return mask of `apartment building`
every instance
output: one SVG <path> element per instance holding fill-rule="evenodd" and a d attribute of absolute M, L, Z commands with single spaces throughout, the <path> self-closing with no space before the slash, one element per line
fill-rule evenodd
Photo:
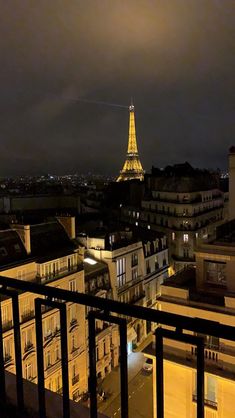
<path fill-rule="evenodd" d="M 84 232 L 84 228 L 81 225 L 80 230 L 83 228 L 83 232 L 79 234 L 78 238 L 79 242 L 86 246 L 88 253 L 97 260 L 102 260 L 108 265 L 111 283 L 113 298 L 122 302 L 144 306 L 155 307 L 156 300 L 156 296 L 159 291 L 160 285 L 168 274 L 168 251 L 166 237 L 162 234 L 157 234 L 150 231 L 135 228 L 132 230 L 129 228 L 120 229 L 108 227 L 104 227 L 88 231 L 89 235 Z M 151 330 L 151 324 L 147 324 L 143 321 L 130 319 L 127 332 L 128 348 L 129 353 L 140 344 Z"/>
<path fill-rule="evenodd" d="M 146 188 L 145 195 L 139 208 L 122 207 L 122 216 L 127 222 L 145 227 L 153 230 L 162 231 L 167 237 L 169 244 L 169 249 L 171 264 L 174 270 L 179 270 L 183 267 L 195 263 L 194 249 L 199 242 L 214 236 L 216 227 L 223 222 L 224 214 L 224 200 L 223 193 L 219 188 L 219 181 L 215 175 L 205 170 L 199 170 L 193 168 L 187 163 L 166 167 L 163 171 L 152 167 L 152 173 L 145 176 Z"/>
<path fill-rule="evenodd" d="M 73 228 L 68 227 L 71 219 L 62 218 L 58 221 L 34 225 L 13 225 L 12 229 L 0 231 L 0 275 L 20 280 L 35 281 L 48 286 L 53 286 L 72 291 L 84 292 L 85 288 L 83 262 L 76 247 L 65 231 L 62 225 L 63 221 L 67 230 L 72 232 Z M 67 302 L 68 355 L 69 379 L 69 391 L 71 399 L 78 400 L 83 392 L 87 392 L 87 366 L 85 314 L 85 307 Z M 44 309 L 43 314 L 43 337 L 45 386 L 50 390 L 61 393 L 62 385 L 59 311 L 53 309 Z M 35 322 L 34 300 L 36 296 L 28 292 L 19 293 L 19 303 L 23 377 L 36 383 L 37 379 Z M 1 308 L 3 332 L 3 345 L 5 364 L 6 369 L 15 373 L 15 361 L 12 312 L 11 299 L 5 298 L 1 303 Z"/>
<path fill-rule="evenodd" d="M 167 279 L 161 287 L 161 294 L 158 299 L 158 308 L 166 312 L 202 319 L 207 319 L 221 324 L 235 326 L 235 284 L 234 280 L 235 262 L 235 221 L 233 220 L 218 227 L 215 239 L 209 243 L 201 244 L 196 250 L 196 269 L 191 267 Z M 204 336 L 205 346 L 204 352 L 205 364 L 205 389 L 204 393 L 205 411 L 205 418 L 231 418 L 235 416 L 234 396 L 235 392 L 235 343 L 231 341 L 198 333 L 194 335 Z M 196 417 L 197 386 L 196 381 L 196 346 L 165 339 L 164 346 L 164 372 L 165 414 L 166 418 L 178 417 L 183 418 Z M 155 364 L 154 348 L 151 344 L 146 350 L 146 355 L 152 357 Z M 156 376 L 154 371 L 153 376 L 153 394 L 156 402 L 156 389 L 155 382 Z M 154 408 L 154 418 L 157 412 Z"/>
<path fill-rule="evenodd" d="M 96 320 L 96 369 L 98 381 L 103 379 L 111 370 L 111 369 L 119 364 L 119 331 L 117 326 L 100 320 Z M 88 254 L 85 253 L 84 261 L 85 283 L 85 292 L 94 296 L 105 298 L 112 298 L 112 290 L 109 273 L 108 265 L 101 260 L 98 260 Z M 86 313 L 87 315 L 90 309 L 86 306 Z M 88 336 L 88 329 L 87 334 Z"/>

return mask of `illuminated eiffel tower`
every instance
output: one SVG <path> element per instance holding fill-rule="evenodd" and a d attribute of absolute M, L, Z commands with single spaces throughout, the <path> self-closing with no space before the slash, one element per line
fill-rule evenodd
<path fill-rule="evenodd" d="M 141 164 L 139 157 L 137 145 L 135 126 L 134 105 L 129 106 L 130 115 L 129 124 L 129 133 L 128 146 L 126 158 L 125 162 L 119 176 L 116 181 L 118 182 L 123 181 L 135 179 L 144 180 L 144 171 Z"/>

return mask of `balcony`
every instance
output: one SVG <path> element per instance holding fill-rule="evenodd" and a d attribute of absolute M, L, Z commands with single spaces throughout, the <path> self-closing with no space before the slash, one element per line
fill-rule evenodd
<path fill-rule="evenodd" d="M 39 283 L 43 283 L 59 279 L 66 276 L 73 274 L 71 273 L 82 271 L 84 267 L 82 262 L 78 264 L 73 266 L 62 268 L 60 270 L 52 272 L 48 274 L 44 275 L 37 274 L 36 279 L 37 282 Z"/>
<path fill-rule="evenodd" d="M 208 400 L 205 396 L 204 401 L 205 406 L 211 407 L 212 409 L 217 410 L 218 406 L 218 405 L 217 401 L 214 401 L 209 399 Z M 195 394 L 193 394 L 193 401 L 196 402 L 197 402 L 197 395 Z"/>
<path fill-rule="evenodd" d="M 9 321 L 4 321 L 2 325 L 3 332 L 5 332 L 11 329 L 13 325 L 13 324 L 12 320 L 7 320 Z"/>
<path fill-rule="evenodd" d="M 98 418 L 97 381 L 96 335 L 95 328 L 97 320 L 116 325 L 119 331 L 120 343 L 120 413 L 122 418 L 129 418 L 129 405 L 130 399 L 129 395 L 127 358 L 127 329 L 128 319 L 145 321 L 157 328 L 154 337 L 155 345 L 152 349 L 152 354 L 158 361 L 154 363 L 156 368 L 153 374 L 153 384 L 156 384 L 156 398 L 153 402 L 159 418 L 164 418 L 164 402 L 163 338 L 170 339 L 197 346 L 197 353 L 190 362 L 185 355 L 181 363 L 197 369 L 197 381 L 198 393 L 193 402 L 197 402 L 197 418 L 204 418 L 204 406 L 208 407 L 208 401 L 204 395 L 204 372 L 206 368 L 204 361 L 204 339 L 197 334 L 209 335 L 218 339 L 235 341 L 235 327 L 203 319 L 195 318 L 120 302 L 93 296 L 82 293 L 75 293 L 62 289 L 31 282 L 27 282 L 0 276 L 0 291 L 2 295 L 9 293 L 14 297 L 19 294 L 12 293 L 13 288 L 19 292 L 26 291 L 38 296 L 35 302 L 36 348 L 37 352 L 36 358 L 38 375 L 37 380 L 38 384 L 27 382 L 35 388 L 38 392 L 39 403 L 35 402 L 35 395 L 33 399 L 34 409 L 38 408 L 40 417 L 62 417 L 67 418 L 72 417 L 72 405 L 69 399 L 69 381 L 77 376 L 69 376 L 67 344 L 67 336 L 66 305 L 57 301 L 60 300 L 66 301 L 93 308 L 89 311 L 88 319 L 89 364 L 90 376 L 89 380 L 90 418 Z M 42 326 L 42 309 L 44 305 L 60 310 L 60 330 L 62 381 L 57 391 L 62 397 L 60 403 L 55 401 L 54 408 L 57 412 L 53 414 L 53 407 L 50 416 L 47 412 L 48 405 L 46 401 L 48 391 L 45 389 L 44 372 L 44 355 Z M 18 410 L 22 411 L 31 399 L 24 390 L 25 383 L 22 378 L 21 347 L 21 341 L 18 337 L 15 342 L 15 363 L 17 387 L 15 394 L 17 400 Z M 7 387 L 4 380 L 4 359 L 0 349 L 0 365 L 1 369 L 0 396 L 1 401 L 5 403 Z M 13 319 L 15 335 L 20 336 L 19 327 L 19 320 L 15 315 Z M 164 352 L 164 357 L 175 363 L 179 362 L 176 354 L 167 358 Z M 84 413 L 76 415 L 82 418 L 89 415 Z M 60 415 L 57 409 L 57 404 L 61 406 Z M 190 393 L 190 403 L 194 394 Z M 144 388 L 140 387 L 139 396 Z M 165 326 L 170 327 L 171 330 L 163 328 Z M 221 377 L 225 371 L 220 370 Z M 10 391 L 15 390 L 13 384 Z M 41 297 L 48 296 L 48 300 Z M 145 418 L 150 418 L 146 413 Z"/>
<path fill-rule="evenodd" d="M 76 324 L 77 326 L 78 320 L 77 322 L 77 318 L 72 318 L 70 321 L 70 326 L 71 328 L 75 326 Z"/>
<path fill-rule="evenodd" d="M 24 351 L 26 353 L 32 350 L 34 347 L 33 343 L 30 341 L 29 341 L 25 344 Z"/>
<path fill-rule="evenodd" d="M 29 321 L 29 320 L 34 318 L 34 310 L 32 309 L 27 311 L 26 311 L 22 314 L 21 315 L 21 322 L 23 323 L 27 321 Z"/>

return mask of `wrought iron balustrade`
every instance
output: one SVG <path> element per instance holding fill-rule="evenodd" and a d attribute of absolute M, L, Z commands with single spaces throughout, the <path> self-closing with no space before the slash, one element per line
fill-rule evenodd
<path fill-rule="evenodd" d="M 89 368 L 90 372 L 89 381 L 90 413 L 91 418 L 97 418 L 97 380 L 96 365 L 97 361 L 96 354 L 96 319 L 112 324 L 116 324 L 119 329 L 120 337 L 120 382 L 121 404 L 121 418 L 128 418 L 128 398 L 127 337 L 127 329 L 128 319 L 138 319 L 158 325 L 155 335 L 156 375 L 156 406 L 158 418 L 164 418 L 164 390 L 163 367 L 164 347 L 163 342 L 164 338 L 180 341 L 197 347 L 197 400 L 197 418 L 204 418 L 204 406 L 207 402 L 204 395 L 204 339 L 196 334 L 202 334 L 235 342 L 235 327 L 199 318 L 194 318 L 116 301 L 53 287 L 0 276 L 0 294 L 7 296 L 12 299 L 15 368 L 16 372 L 16 385 L 18 408 L 24 409 L 24 394 L 22 372 L 22 363 L 21 340 L 19 308 L 19 292 L 26 291 L 36 295 L 35 304 L 36 345 L 37 361 L 37 381 L 39 404 L 39 413 L 41 418 L 46 418 L 44 356 L 42 322 L 43 312 L 42 307 L 46 306 L 59 310 L 60 326 L 61 359 L 62 379 L 62 388 L 58 389 L 63 396 L 63 418 L 70 418 L 68 359 L 68 346 L 67 311 L 65 302 L 71 302 L 92 308 L 89 312 L 88 317 Z M 2 319 L 0 314 L 0 398 L 3 403 L 6 398 L 3 339 Z M 172 331 L 160 327 L 160 325 L 171 327 Z"/>

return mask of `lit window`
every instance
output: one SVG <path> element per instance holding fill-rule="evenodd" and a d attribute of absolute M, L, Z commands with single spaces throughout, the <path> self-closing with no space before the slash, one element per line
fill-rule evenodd
<path fill-rule="evenodd" d="M 138 222 L 136 220 L 135 225 L 138 226 Z"/>
<path fill-rule="evenodd" d="M 77 291 L 77 284 L 75 278 L 74 280 L 70 280 L 69 283 L 69 290 L 74 292 Z"/>
<path fill-rule="evenodd" d="M 123 286 L 126 282 L 126 262 L 125 258 L 120 258 L 119 260 L 118 258 L 116 265 L 117 279 L 117 283 L 118 287 Z"/>
<path fill-rule="evenodd" d="M 149 224 L 148 227 L 149 231 L 151 227 L 150 226 Z"/>
<path fill-rule="evenodd" d="M 172 232 L 172 241 L 176 240 L 175 239 L 175 232 Z"/>
<path fill-rule="evenodd" d="M 213 406 L 217 407 L 217 379 L 214 375 L 206 374 L 205 377 L 205 382 L 204 399 L 205 405 Z M 193 398 L 197 398 L 197 373 L 195 373 L 195 379 L 194 388 L 195 386 L 194 394 Z"/>
<path fill-rule="evenodd" d="M 183 234 L 183 240 L 186 244 L 189 240 L 189 235 L 187 234 Z"/>

